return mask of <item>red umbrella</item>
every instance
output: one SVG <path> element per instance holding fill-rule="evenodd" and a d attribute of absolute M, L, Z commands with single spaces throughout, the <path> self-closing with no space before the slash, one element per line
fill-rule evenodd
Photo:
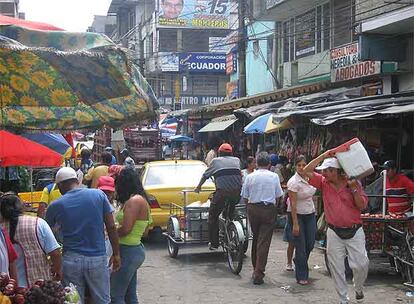
<path fill-rule="evenodd" d="M 22 137 L 0 129 L 0 167 L 15 166 L 42 167 L 57 167 L 61 166 L 63 159 L 62 155 L 40 144 L 34 142 Z"/>
<path fill-rule="evenodd" d="M 21 19 L 14 18 L 2 15 L 0 15 L 0 25 L 14 25 L 23 27 L 35 30 L 52 30 L 63 31 L 63 29 L 57 27 L 46 23 L 29 21 Z"/>

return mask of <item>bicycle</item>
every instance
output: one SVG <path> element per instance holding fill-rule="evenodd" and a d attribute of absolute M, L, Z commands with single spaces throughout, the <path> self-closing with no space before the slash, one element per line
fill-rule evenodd
<path fill-rule="evenodd" d="M 170 204 L 170 216 L 167 227 L 167 231 L 163 234 L 167 237 L 167 247 L 170 257 L 177 258 L 180 246 L 208 244 L 208 217 L 209 207 L 187 207 L 187 193 L 193 190 L 183 190 L 185 206 L 180 206 L 173 203 Z M 239 274 L 242 268 L 244 255 L 248 248 L 249 237 L 247 237 L 249 231 L 248 227 L 247 218 L 246 205 L 233 205 L 226 202 L 225 207 L 219 218 L 219 244 L 225 253 L 230 270 L 235 274 Z M 234 208 L 233 212 L 229 212 Z"/>
<path fill-rule="evenodd" d="M 219 242 L 226 254 L 229 267 L 234 274 L 239 274 L 242 268 L 244 256 L 244 254 L 247 250 L 248 246 L 247 228 L 246 205 L 238 205 L 232 206 L 233 202 L 225 202 L 225 207 L 219 218 Z"/>

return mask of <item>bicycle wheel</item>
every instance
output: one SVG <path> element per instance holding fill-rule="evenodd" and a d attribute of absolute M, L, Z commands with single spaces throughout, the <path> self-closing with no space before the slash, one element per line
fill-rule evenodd
<path fill-rule="evenodd" d="M 170 257 L 175 258 L 177 257 L 179 248 L 177 244 L 172 240 L 171 241 L 170 237 L 177 237 L 175 231 L 176 230 L 174 226 L 178 226 L 178 222 L 176 218 L 170 218 L 167 225 L 167 232 L 169 236 L 167 238 L 167 249 Z"/>
<path fill-rule="evenodd" d="M 228 234 L 227 245 L 225 246 L 228 263 L 231 270 L 233 274 L 239 274 L 242 268 L 244 251 L 244 242 L 240 241 L 238 229 L 236 227 L 232 222 L 228 227 Z"/>

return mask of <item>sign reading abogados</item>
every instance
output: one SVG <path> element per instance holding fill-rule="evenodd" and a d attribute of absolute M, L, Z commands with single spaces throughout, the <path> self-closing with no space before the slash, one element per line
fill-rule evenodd
<path fill-rule="evenodd" d="M 215 28 L 228 29 L 230 12 L 237 10 L 236 2 L 229 0 L 157 0 L 159 16 L 158 17 L 158 27 L 167 27 L 178 28 L 182 27 L 193 28 Z"/>
<path fill-rule="evenodd" d="M 375 75 L 381 73 L 381 61 L 360 61 L 359 50 L 359 45 L 357 42 L 349 44 L 330 50 L 331 70 L 331 82 L 337 82 L 355 79 Z"/>

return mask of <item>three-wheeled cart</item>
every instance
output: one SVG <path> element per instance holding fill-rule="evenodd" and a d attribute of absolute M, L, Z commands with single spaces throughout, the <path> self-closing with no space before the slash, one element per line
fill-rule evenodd
<path fill-rule="evenodd" d="M 194 245 L 207 245 L 209 241 L 208 232 L 208 221 L 209 207 L 192 207 L 187 205 L 187 194 L 194 190 L 184 190 L 182 193 L 184 197 L 184 207 L 173 203 L 170 204 L 170 215 L 167 226 L 167 231 L 163 234 L 166 236 L 168 245 L 167 247 L 169 255 L 174 258 L 177 257 L 180 247 Z M 239 204 L 234 207 L 233 215 L 231 219 L 226 217 L 221 214 L 219 220 L 219 228 L 220 244 L 226 254 L 229 265 L 233 273 L 239 273 L 241 270 L 243 257 L 248 247 L 248 227 L 246 211 L 246 205 Z"/>
<path fill-rule="evenodd" d="M 414 237 L 412 233 L 414 225 L 414 215 L 400 215 L 400 216 L 385 214 L 385 202 L 382 214 L 362 214 L 361 217 L 363 223 L 363 227 L 366 239 L 366 250 L 371 263 L 380 262 L 388 259 L 392 267 L 402 276 L 405 285 L 414 287 Z M 380 197 L 384 198 L 391 197 L 402 197 L 391 195 L 370 195 L 367 197 Z M 351 274 L 352 272 L 347 262 L 347 257 L 344 262 L 345 262 L 347 274 Z M 325 263 L 328 270 L 330 272 L 327 253 L 325 249 Z M 327 245 L 325 241 L 325 248 Z"/>

